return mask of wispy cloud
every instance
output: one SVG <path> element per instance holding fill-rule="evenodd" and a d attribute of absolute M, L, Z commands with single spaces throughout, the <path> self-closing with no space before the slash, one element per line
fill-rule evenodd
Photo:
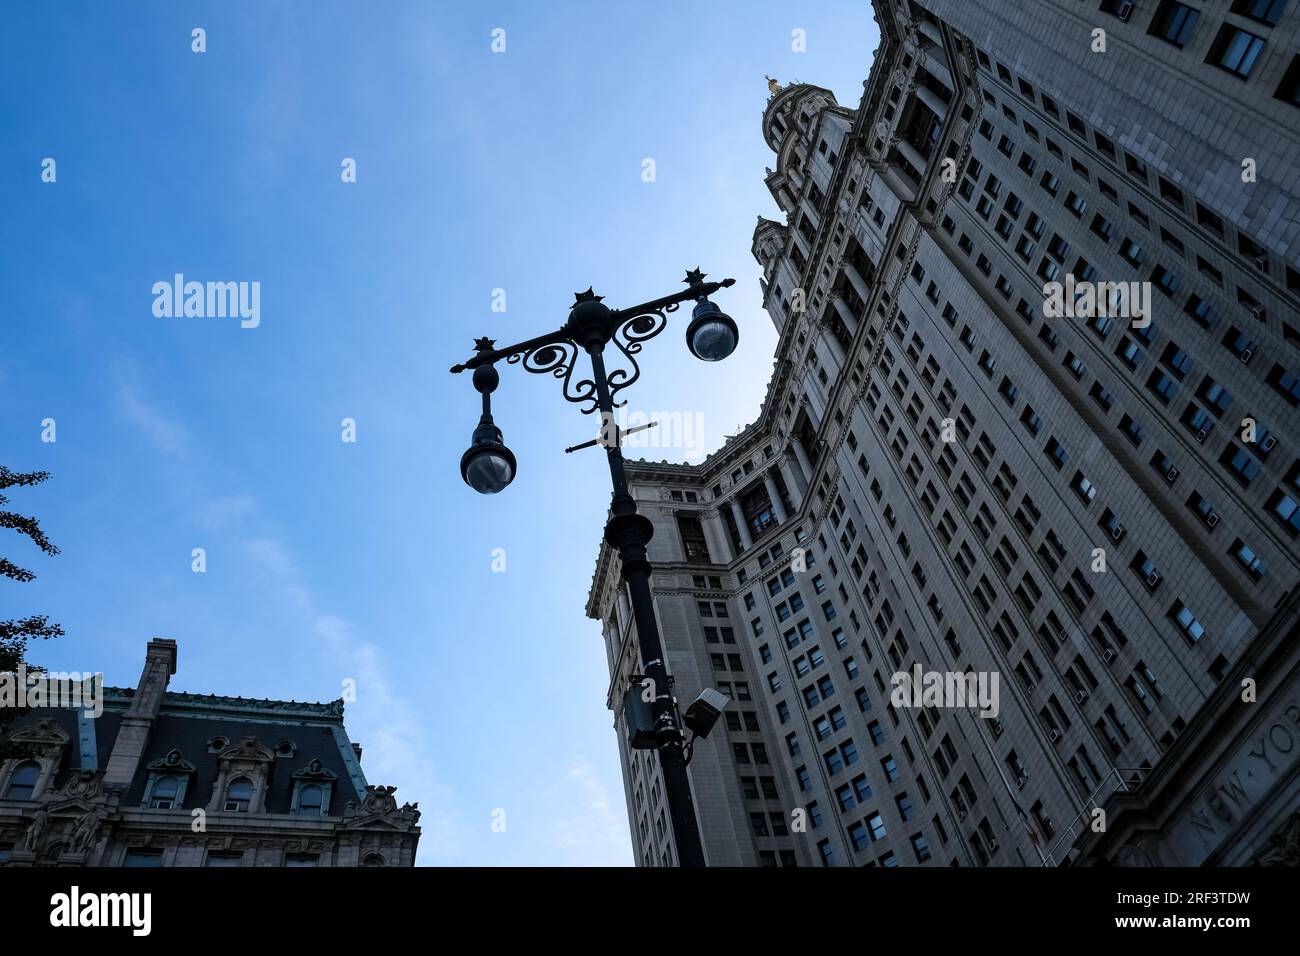
<path fill-rule="evenodd" d="M 267 584 L 278 592 L 284 602 L 302 622 L 303 630 L 318 639 L 341 680 L 350 678 L 355 681 L 356 700 L 346 705 L 348 735 L 364 746 L 363 768 L 369 783 L 399 785 L 398 800 L 420 802 L 422 834 L 418 850 L 419 862 L 427 864 L 459 860 L 464 830 L 454 804 L 452 789 L 438 780 L 431 757 L 433 746 L 426 732 L 426 723 L 415 706 L 396 689 L 390 676 L 394 665 L 379 646 L 356 635 L 350 622 L 336 615 L 322 611 L 287 548 L 277 539 L 261 538 L 246 542 L 245 551 L 263 573 Z"/>
<path fill-rule="evenodd" d="M 580 866 L 625 866 L 633 863 L 626 817 L 621 811 L 616 809 L 590 760 L 580 755 L 571 756 L 566 774 L 548 793 L 548 805 L 568 811 L 554 815 L 549 834 L 551 844 L 562 854 L 568 864 Z"/>
<path fill-rule="evenodd" d="M 192 437 L 189 431 L 183 424 L 143 397 L 137 387 L 131 383 L 123 382 L 118 384 L 116 392 L 117 407 L 120 414 L 150 443 L 164 453 L 174 457 L 181 457 L 191 449 Z"/>
<path fill-rule="evenodd" d="M 212 531 L 220 531 L 237 524 L 253 516 L 256 510 L 256 502 L 251 495 L 241 493 L 233 495 L 223 495 L 215 498 L 202 508 L 199 517 L 199 521 L 205 529 Z"/>

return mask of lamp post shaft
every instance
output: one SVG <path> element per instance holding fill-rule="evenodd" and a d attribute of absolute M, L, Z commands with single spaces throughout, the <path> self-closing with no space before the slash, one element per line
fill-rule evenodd
<path fill-rule="evenodd" d="M 679 721 L 654 609 L 647 546 L 654 533 L 653 523 L 638 511 L 627 484 L 619 429 L 613 426 L 614 395 L 637 380 L 641 372 L 635 358 L 643 342 L 658 335 L 667 325 L 666 314 L 690 299 L 696 302 L 686 339 L 692 354 L 704 361 L 718 361 L 732 353 L 739 335 L 734 321 L 707 299 L 712 293 L 735 284 L 734 278 L 705 283 L 705 274 L 697 268 L 686 272 L 686 289 L 624 309 L 610 310 L 591 289 L 576 295 L 566 323 L 558 330 L 502 348 L 495 348 L 495 340 L 486 337 L 475 339 L 475 355 L 450 369 L 453 374 L 473 370 L 475 388 L 482 393 L 483 416 L 461 461 L 461 477 L 479 493 L 495 494 L 513 480 L 517 464 L 491 417 L 490 394 L 499 384 L 495 363 L 521 364 L 526 371 L 563 379 L 565 400 L 584 405 L 583 413 L 601 412 L 602 435 L 613 433 L 614 440 L 605 442 L 613 489 L 604 540 L 618 553 L 633 612 L 641 657 L 642 691 L 649 690 L 654 734 L 680 867 L 705 867 L 705 859 L 686 766 L 686 745 Z M 618 368 L 612 383 L 604 365 L 604 347 L 612 340 L 632 368 Z M 592 378 L 573 383 L 571 377 L 579 351 L 586 351 L 592 363 Z"/>
<path fill-rule="evenodd" d="M 635 502 L 628 490 L 620 444 L 617 440 L 608 443 L 606 448 L 613 488 L 610 518 L 606 524 L 605 539 L 620 555 L 622 577 L 628 587 L 641 657 L 643 679 L 650 681 L 652 715 L 658 744 L 657 748 L 679 865 L 683 867 L 705 867 L 704 854 L 691 792 L 680 730 L 653 604 L 647 546 L 653 535 L 653 522 L 637 512 Z M 586 347 L 591 359 L 602 425 L 608 430 L 613 409 L 603 357 L 603 341 L 590 341 Z"/>

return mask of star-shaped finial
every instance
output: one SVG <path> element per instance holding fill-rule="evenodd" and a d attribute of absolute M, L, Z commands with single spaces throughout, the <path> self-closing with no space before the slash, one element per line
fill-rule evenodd
<path fill-rule="evenodd" d="M 593 288 L 589 286 L 588 290 L 584 292 L 575 293 L 575 305 L 590 301 L 598 302 L 602 300 L 603 296 L 595 294 Z"/>
<path fill-rule="evenodd" d="M 698 267 L 687 272 L 685 282 L 691 285 L 702 284 L 706 275 Z"/>
<path fill-rule="evenodd" d="M 483 337 L 475 339 L 475 351 L 480 353 L 492 351 L 495 344 L 495 340 L 487 337 Z"/>

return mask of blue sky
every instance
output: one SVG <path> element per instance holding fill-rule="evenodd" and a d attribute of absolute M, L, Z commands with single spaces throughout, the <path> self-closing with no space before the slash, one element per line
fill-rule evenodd
<path fill-rule="evenodd" d="M 770 374 L 775 335 L 759 305 L 758 270 L 748 251 L 756 214 L 777 215 L 761 179 L 774 158 L 760 137 L 767 74 L 819 83 L 855 107 L 877 41 L 867 2 L 736 2 L 700 4 L 168 3 L 21 5 L 8 9 L 0 49 L 0 460 L 10 468 L 53 472 L 44 487 L 14 490 L 17 510 L 36 515 L 63 554 L 47 560 L 14 534 L 2 551 L 39 574 L 32 584 L 0 583 L 0 617 L 49 612 L 68 632 L 30 655 L 50 669 L 103 671 L 109 684 L 134 686 L 150 636 L 175 637 L 181 650 L 172 690 L 300 700 L 333 700 L 348 676 L 359 683 L 346 720 L 370 782 L 389 784 L 423 809 L 422 864 L 626 864 L 632 862 L 598 626 L 583 615 L 610 489 L 598 450 L 565 456 L 561 449 L 594 436 L 594 421 L 560 398 L 558 382 L 505 366 L 493 407 L 521 469 L 504 494 L 480 498 L 462 484 L 457 466 L 478 414 L 469 377 L 447 374 L 480 334 L 514 342 L 561 325 L 574 292 L 592 284 L 615 307 L 675 291 L 687 267 L 739 280 L 716 299 L 741 324 L 741 346 L 728 362 L 704 366 L 686 352 L 682 319 L 647 347 L 628 410 L 701 414 L 705 451 L 754 417 Z M 260 282 L 260 326 L 242 329 L 236 318 L 155 318 L 151 287 L 178 272 L 193 280 Z M 191 550 L 206 549 L 207 573 L 191 572 Z M 340 182 L 343 158 L 356 159 L 357 182 Z M 192 28 L 206 29 L 206 53 L 191 52 Z M 341 441 L 341 419 L 356 419 L 356 443 Z M 492 29 L 505 29 L 506 53 L 490 52 Z M 57 442 L 40 441 L 44 418 L 56 420 Z M 57 181 L 41 182 L 44 158 L 56 159 Z M 793 29 L 806 30 L 807 52 L 791 51 Z M 493 289 L 506 290 L 506 312 L 491 311 Z M 506 810 L 506 832 L 490 829 L 495 808 Z M 506 572 L 492 571 L 494 548 L 505 549 Z M 655 182 L 642 182 L 643 159 L 655 160 Z M 682 459 L 671 447 L 646 456 Z"/>

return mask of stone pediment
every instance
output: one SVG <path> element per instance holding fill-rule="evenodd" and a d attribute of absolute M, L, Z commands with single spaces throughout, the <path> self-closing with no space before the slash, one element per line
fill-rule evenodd
<path fill-rule="evenodd" d="M 44 718 L 12 733 L 8 738 L 10 743 L 17 745 L 42 746 L 47 747 L 58 747 L 66 745 L 71 739 L 70 735 L 59 726 L 56 720 L 52 718 Z"/>
<path fill-rule="evenodd" d="M 185 760 L 180 750 L 174 749 L 165 756 L 151 762 L 146 769 L 160 773 L 185 774 L 192 774 L 196 772 L 196 765 Z"/>
<path fill-rule="evenodd" d="M 340 825 L 339 830 L 358 831 L 379 831 L 399 833 L 409 831 L 415 824 L 411 821 L 400 818 L 378 814 L 373 814 L 365 816 L 347 819 Z"/>
<path fill-rule="evenodd" d="M 337 774 L 324 767 L 319 759 L 313 759 L 308 765 L 292 774 L 292 779 L 296 780 L 311 781 L 331 782 L 337 779 Z"/>
<path fill-rule="evenodd" d="M 367 793 L 359 809 L 352 800 L 347 803 L 344 810 L 342 829 L 382 829 L 392 831 L 406 831 L 417 825 L 420 815 L 417 804 L 405 804 L 399 807 L 394 796 L 397 787 L 367 785 Z"/>
<path fill-rule="evenodd" d="M 89 771 L 82 770 L 71 775 L 60 788 L 47 790 L 40 799 L 40 807 L 51 816 L 62 817 L 72 815 L 80 816 L 92 810 L 117 806 L 117 793 L 106 794 L 102 787 L 104 774 L 103 770 Z"/>
<path fill-rule="evenodd" d="M 250 760 L 256 762 L 272 762 L 275 758 L 273 751 L 262 743 L 255 735 L 249 734 L 242 738 L 239 743 L 230 746 L 221 752 L 220 756 L 221 760 Z"/>

